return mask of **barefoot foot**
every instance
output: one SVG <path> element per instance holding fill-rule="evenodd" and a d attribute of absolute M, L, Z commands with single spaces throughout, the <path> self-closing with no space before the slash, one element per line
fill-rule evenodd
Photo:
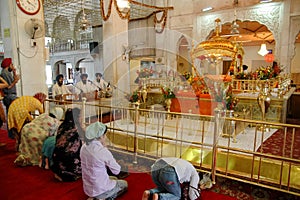
<path fill-rule="evenodd" d="M 142 197 L 142 200 L 148 200 L 150 196 L 150 191 L 146 190 L 145 190 Z"/>
<path fill-rule="evenodd" d="M 156 193 L 154 193 L 153 196 L 152 200 L 158 200 L 159 198 L 158 194 Z"/>

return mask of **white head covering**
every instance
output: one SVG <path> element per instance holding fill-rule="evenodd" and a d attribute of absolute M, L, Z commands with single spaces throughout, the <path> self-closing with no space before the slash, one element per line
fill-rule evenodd
<path fill-rule="evenodd" d="M 86 135 L 85 135 L 88 140 L 92 140 L 96 138 L 100 138 L 106 131 L 107 129 L 106 125 L 102 124 L 104 123 L 98 122 L 97 122 L 90 124 L 86 129 Z"/>
<path fill-rule="evenodd" d="M 50 113 L 54 115 L 55 116 L 57 120 L 61 120 L 63 116 L 64 112 L 64 110 L 60 107 L 54 107 L 50 109 Z"/>

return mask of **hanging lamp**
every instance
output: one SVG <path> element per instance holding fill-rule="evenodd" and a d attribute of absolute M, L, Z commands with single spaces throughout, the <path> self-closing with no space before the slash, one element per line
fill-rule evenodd
<path fill-rule="evenodd" d="M 268 54 L 269 52 L 266 47 L 266 44 L 264 43 L 262 43 L 259 51 L 258 52 L 259 55 L 264 56 Z"/>

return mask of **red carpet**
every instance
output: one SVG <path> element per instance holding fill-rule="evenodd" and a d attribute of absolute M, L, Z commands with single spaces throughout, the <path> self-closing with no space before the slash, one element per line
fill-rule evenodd
<path fill-rule="evenodd" d="M 42 169 L 36 166 L 18 167 L 14 166 L 14 162 L 16 155 L 14 148 L 15 141 L 7 138 L 7 131 L 0 130 L 0 142 L 4 142 L 8 144 L 0 149 L 0 198 L 6 200 L 18 200 L 16 199 L 29 200 L 86 200 L 87 198 L 82 189 L 82 181 L 80 180 L 71 183 L 59 182 L 55 179 L 51 171 Z M 145 173 L 135 173 L 131 172 L 127 179 L 129 186 L 128 192 L 119 198 L 121 200 L 137 200 L 141 199 L 144 190 L 154 187 L 154 185 L 149 174 Z M 236 200 L 236 198 L 210 191 L 202 191 L 202 200 Z"/>
<path fill-rule="evenodd" d="M 285 130 L 281 129 L 277 131 L 264 142 L 262 146 L 257 150 L 257 152 L 261 152 L 279 156 L 282 156 L 296 159 L 300 159 L 300 129 L 296 128 L 295 130 L 294 141 L 293 139 L 292 128 L 288 128 L 287 130 L 285 146 L 283 148 L 284 142 L 284 131 Z M 295 124 L 300 124 L 300 120 L 293 120 L 292 123 Z M 288 122 L 291 121 L 290 119 Z"/>

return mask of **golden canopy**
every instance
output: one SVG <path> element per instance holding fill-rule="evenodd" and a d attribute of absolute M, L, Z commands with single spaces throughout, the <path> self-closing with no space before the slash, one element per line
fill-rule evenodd
<path fill-rule="evenodd" d="M 219 33 L 220 31 L 220 24 L 221 20 L 216 18 L 215 23 L 216 21 L 216 27 L 215 29 L 216 35 L 209 40 L 204 41 L 197 45 L 191 52 L 192 59 L 204 57 L 216 58 L 225 57 L 230 57 L 234 58 L 236 56 L 237 50 L 236 45 L 227 39 L 225 38 L 220 37 Z"/>

